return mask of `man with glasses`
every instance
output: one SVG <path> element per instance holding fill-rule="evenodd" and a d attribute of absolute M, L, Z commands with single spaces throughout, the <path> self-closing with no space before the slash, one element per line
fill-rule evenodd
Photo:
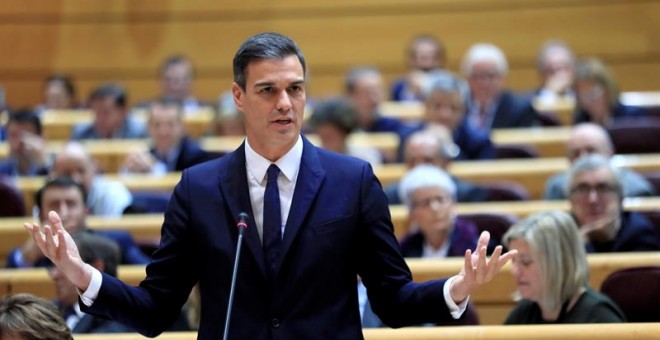
<path fill-rule="evenodd" d="M 594 123 L 581 123 L 574 126 L 566 146 L 566 156 L 571 163 L 575 162 L 579 157 L 589 154 L 598 154 L 604 157 L 608 158 L 614 155 L 614 149 L 611 140 L 609 136 L 604 128 Z M 653 187 L 643 176 L 629 169 L 620 169 L 619 171 L 623 186 L 623 197 L 655 196 L 655 191 Z M 544 199 L 554 200 L 567 199 L 564 185 L 566 181 L 567 172 L 562 172 L 553 176 L 547 181 L 544 195 Z"/>
<path fill-rule="evenodd" d="M 650 221 L 640 213 L 623 211 L 622 203 L 623 199 L 623 186 L 618 169 L 610 163 L 609 159 L 597 154 L 589 154 L 578 159 L 570 169 L 566 186 L 571 212 L 580 228 L 588 252 L 660 251 L 660 241 Z"/>

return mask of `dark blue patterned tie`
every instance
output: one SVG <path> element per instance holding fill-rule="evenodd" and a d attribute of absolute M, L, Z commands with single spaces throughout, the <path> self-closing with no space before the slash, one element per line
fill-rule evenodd
<path fill-rule="evenodd" d="M 280 205 L 279 193 L 277 180 L 280 170 L 275 164 L 271 164 L 267 171 L 268 178 L 264 196 L 263 225 L 263 245 L 269 278 L 273 278 L 275 273 L 276 265 L 280 252 L 280 248 L 282 240 L 281 231 L 281 227 L 282 223 Z"/>

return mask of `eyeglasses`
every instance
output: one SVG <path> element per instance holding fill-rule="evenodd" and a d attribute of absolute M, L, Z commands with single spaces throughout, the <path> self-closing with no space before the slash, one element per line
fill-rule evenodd
<path fill-rule="evenodd" d="M 583 184 L 579 184 L 571 189 L 571 195 L 579 199 L 587 199 L 593 190 L 598 197 L 603 197 L 611 195 L 618 191 L 615 186 L 605 183 L 600 183 L 594 186 L 582 183 Z"/>
<path fill-rule="evenodd" d="M 434 196 L 420 200 L 412 202 L 412 207 L 415 208 L 425 208 L 430 207 L 433 203 L 437 203 L 438 205 L 443 206 L 447 204 L 453 200 L 449 197 L 445 196 Z"/>

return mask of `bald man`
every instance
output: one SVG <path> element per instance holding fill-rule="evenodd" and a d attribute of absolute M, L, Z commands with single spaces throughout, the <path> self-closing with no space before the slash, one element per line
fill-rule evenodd
<path fill-rule="evenodd" d="M 572 163 L 581 156 L 588 154 L 598 154 L 609 158 L 615 154 L 614 148 L 610 138 L 605 129 L 598 125 L 591 123 L 582 123 L 574 126 L 566 147 L 566 154 L 568 159 Z M 623 181 L 624 197 L 654 196 L 655 192 L 654 188 L 643 176 L 629 169 L 622 169 L 621 173 Z M 546 189 L 544 195 L 544 199 L 553 200 L 567 199 L 565 188 L 567 177 L 567 172 L 562 172 L 550 178 L 546 183 Z"/>
<path fill-rule="evenodd" d="M 81 184 L 86 192 L 87 198 L 86 202 L 91 215 L 114 216 L 121 216 L 125 208 L 129 206 L 132 202 L 132 196 L 128 189 L 120 182 L 108 179 L 98 175 L 95 162 L 81 143 L 73 142 L 67 143 L 63 150 L 57 155 L 50 174 L 50 178 L 63 177 L 70 177 L 75 181 Z"/>

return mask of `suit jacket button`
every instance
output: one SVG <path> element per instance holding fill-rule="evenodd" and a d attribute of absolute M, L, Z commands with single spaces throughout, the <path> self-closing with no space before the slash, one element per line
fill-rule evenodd
<path fill-rule="evenodd" d="M 272 321 L 272 327 L 274 328 L 278 328 L 280 326 L 280 322 L 277 318 L 273 318 Z"/>

